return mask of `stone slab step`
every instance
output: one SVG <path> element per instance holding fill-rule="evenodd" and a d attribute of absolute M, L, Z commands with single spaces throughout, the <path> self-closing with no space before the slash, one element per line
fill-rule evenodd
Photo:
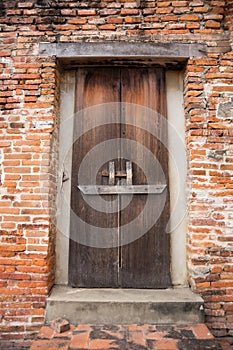
<path fill-rule="evenodd" d="M 47 300 L 46 313 L 46 324 L 48 324 L 54 319 L 58 317 L 67 319 L 70 323 L 77 324 L 81 323 L 104 324 L 129 324 L 135 323 L 139 324 L 146 323 L 152 324 L 157 323 L 161 324 L 178 323 L 182 324 L 187 323 L 191 324 L 198 323 L 202 323 L 204 319 L 203 308 L 203 299 L 188 288 L 183 288 L 160 290 L 128 289 L 85 289 L 73 288 L 65 286 L 54 286 L 50 296 Z"/>

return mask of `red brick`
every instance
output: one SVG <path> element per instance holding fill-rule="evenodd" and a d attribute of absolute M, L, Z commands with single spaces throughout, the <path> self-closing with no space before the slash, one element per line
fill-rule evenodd
<path fill-rule="evenodd" d="M 70 10 L 72 9 L 62 9 L 61 11 L 61 15 L 70 16 L 76 16 L 76 10 L 74 9 Z"/>
<path fill-rule="evenodd" d="M 80 331 L 88 331 L 88 332 L 92 330 L 91 326 L 88 324 L 80 324 L 77 326 L 77 330 Z"/>
<path fill-rule="evenodd" d="M 67 22 L 67 23 L 72 24 L 83 24 L 87 23 L 87 19 L 80 18 L 76 18 L 74 19 L 69 19 Z"/>
<path fill-rule="evenodd" d="M 107 23 L 118 24 L 124 23 L 123 22 L 123 18 L 113 17 L 114 18 L 109 18 L 107 19 Z"/>
<path fill-rule="evenodd" d="M 111 346 L 114 346 L 114 340 L 107 340 L 98 339 L 94 340 L 91 340 L 89 346 L 89 350 L 95 350 L 102 349 L 100 350 L 107 349 L 111 348 Z"/>
<path fill-rule="evenodd" d="M 18 7 L 21 8 L 32 8 L 34 4 L 32 3 L 34 2 L 18 2 Z"/>
<path fill-rule="evenodd" d="M 82 28 L 82 30 L 86 30 L 84 31 L 89 30 L 91 31 L 92 30 L 96 30 L 97 29 L 96 25 L 90 25 L 86 24 L 88 25 L 83 25 Z"/>
<path fill-rule="evenodd" d="M 96 10 L 92 9 L 86 9 L 88 10 L 84 9 L 81 9 L 83 10 L 78 10 L 78 15 L 81 16 L 95 16 L 96 14 Z"/>
<path fill-rule="evenodd" d="M 168 14 L 172 12 L 172 8 L 157 8 L 156 10 L 156 14 Z"/>
<path fill-rule="evenodd" d="M 34 342 L 33 343 L 30 349 L 30 350 L 34 350 L 51 349 L 67 350 L 68 348 L 69 341 L 68 340 L 58 339 L 54 339 L 52 340 L 38 340 Z"/>
<path fill-rule="evenodd" d="M 62 333 L 68 331 L 70 329 L 70 325 L 68 321 L 64 319 L 58 318 L 54 320 L 53 320 L 51 324 L 51 326 L 54 330 L 54 331 L 58 333 Z"/>
<path fill-rule="evenodd" d="M 112 24 L 103 24 L 105 25 L 100 25 L 97 27 L 101 30 L 115 30 L 116 28 L 116 26 Z"/>
<path fill-rule="evenodd" d="M 201 7 L 194 7 L 193 11 L 195 12 L 193 13 L 207 13 L 209 11 L 209 7 L 207 6 L 203 6 Z"/>
<path fill-rule="evenodd" d="M 178 0 L 180 1 L 172 1 L 172 6 L 176 7 L 180 7 L 187 6 L 188 2 L 186 1 Z"/>
<path fill-rule="evenodd" d="M 125 17 L 124 21 L 126 22 L 124 23 L 141 23 L 141 18 L 139 17 Z"/>
<path fill-rule="evenodd" d="M 205 25 L 206 28 L 212 28 L 217 29 L 215 28 L 220 28 L 220 24 L 221 25 L 219 22 L 213 21 L 207 21 Z"/>
<path fill-rule="evenodd" d="M 177 350 L 177 340 L 157 340 L 156 343 L 156 349 L 161 350 Z"/>
<path fill-rule="evenodd" d="M 158 1 L 157 6 L 160 7 L 169 7 L 171 4 L 171 2 L 169 1 Z"/>
<path fill-rule="evenodd" d="M 192 330 L 197 338 L 200 339 L 212 339 L 214 338 L 212 334 L 209 330 L 206 325 L 202 324 L 200 324 L 198 325 L 194 326 L 193 325 Z"/>
<path fill-rule="evenodd" d="M 33 9 L 29 10 L 23 10 L 23 14 L 26 16 L 31 16 L 36 15 L 34 16 L 38 15 L 38 11 Z"/>
<path fill-rule="evenodd" d="M 11 141 L 1 141 L 0 143 L 0 147 L 7 147 L 11 146 Z"/>
<path fill-rule="evenodd" d="M 131 9 L 122 9 L 121 11 L 121 15 L 137 15 L 139 14 L 139 10 L 137 9 L 133 9 L 129 8 Z"/>
<path fill-rule="evenodd" d="M 146 341 L 145 336 L 143 331 L 142 333 L 142 329 L 141 331 L 130 331 L 129 333 L 129 337 L 128 335 L 129 342 L 131 342 L 137 345 L 138 346 L 146 346 Z"/>
<path fill-rule="evenodd" d="M 88 349 L 89 339 L 89 332 L 84 332 L 79 334 L 73 335 L 70 345 L 71 348 L 77 348 Z"/>
<path fill-rule="evenodd" d="M 170 21 L 178 21 L 178 16 L 174 15 L 165 15 L 167 16 L 163 16 L 162 15 L 161 20 L 165 22 Z"/>
<path fill-rule="evenodd" d="M 194 21 L 199 21 L 199 16 L 197 15 L 184 15 L 180 17 L 181 21 L 192 21 L 196 22 Z"/>

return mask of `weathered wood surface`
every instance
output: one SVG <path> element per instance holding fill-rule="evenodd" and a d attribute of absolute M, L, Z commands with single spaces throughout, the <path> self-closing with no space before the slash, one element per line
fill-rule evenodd
<path fill-rule="evenodd" d="M 83 130 L 85 126 L 81 121 L 81 115 L 77 113 L 74 123 L 74 140 L 73 149 L 71 195 L 71 209 L 77 215 L 87 224 L 85 228 L 87 235 L 90 233 L 91 227 L 100 227 L 109 228 L 109 239 L 111 239 L 111 229 L 118 226 L 118 213 L 108 213 L 108 208 L 111 204 L 112 196 L 108 196 L 101 206 L 101 212 L 90 207 L 83 198 L 81 192 L 77 189 L 79 168 L 83 158 L 92 148 L 105 140 L 119 138 L 120 136 L 120 127 L 119 129 L 120 115 L 117 106 L 112 106 L 111 111 L 103 106 L 100 110 L 85 110 L 82 115 L 83 119 L 90 115 L 93 121 L 97 120 L 101 121 L 105 113 L 110 113 L 112 124 L 96 127 L 85 133 L 81 137 L 76 140 L 77 131 Z M 94 248 L 90 246 L 86 246 L 79 243 L 79 237 L 80 232 L 74 217 L 71 217 L 71 233 L 69 259 L 69 285 L 76 287 L 118 287 L 118 276 L 119 248 Z M 76 80 L 76 104 L 75 108 L 76 112 L 81 111 L 88 107 L 102 103 L 118 100 L 120 81 L 120 74 L 118 70 L 106 69 L 81 69 L 77 71 Z M 96 179 L 96 184 L 103 185 L 108 185 L 108 178 L 102 178 L 101 171 L 109 171 L 107 162 L 98 173 Z M 92 178 L 93 173 L 96 173 L 92 163 L 86 174 L 87 179 Z"/>
<path fill-rule="evenodd" d="M 161 68 L 143 68 L 139 69 L 133 68 L 124 68 L 121 74 L 121 94 L 122 102 L 127 102 L 122 111 L 121 121 L 122 123 L 121 131 L 122 145 L 122 151 L 129 160 L 133 153 L 140 162 L 140 165 L 133 163 L 133 185 L 150 184 L 168 183 L 168 160 L 167 149 L 158 138 L 153 135 L 157 135 L 165 141 L 167 136 L 166 124 L 163 123 L 166 113 L 165 71 Z M 120 259 L 120 282 L 122 287 L 127 288 L 163 288 L 170 285 L 170 236 L 166 234 L 165 229 L 169 213 L 169 196 L 167 196 L 164 209 L 157 222 L 143 235 L 132 243 L 121 246 Z M 134 196 L 129 206 L 120 212 L 121 234 L 122 236 L 125 225 L 130 222 L 141 216 L 141 219 L 136 228 L 143 230 L 148 227 L 152 218 L 155 217 L 161 200 L 166 196 L 165 192 L 160 195 L 155 196 L 143 194 Z M 147 154 L 150 151 L 159 162 L 167 179 L 164 179 L 161 172 L 157 166 L 153 169 Z M 141 105 L 150 109 L 145 114 L 136 106 Z M 150 201 L 150 205 L 146 213 L 142 215 L 147 202 Z M 153 115 L 154 120 L 151 124 L 150 115 L 151 110 L 156 111 Z M 143 128 L 135 127 L 138 125 L 141 118 L 143 118 Z M 136 144 L 131 145 L 131 140 L 136 140 Z M 121 196 L 120 201 L 124 200 L 126 196 Z M 150 128 L 150 132 L 144 130 Z"/>
<path fill-rule="evenodd" d="M 112 185 L 106 186 L 82 186 L 80 185 L 76 187 L 78 187 L 84 195 L 94 195 L 101 194 L 99 195 L 110 194 L 117 194 L 121 195 L 128 194 L 161 194 L 164 190 L 166 187 L 166 185 L 132 185 L 110 186 Z"/>

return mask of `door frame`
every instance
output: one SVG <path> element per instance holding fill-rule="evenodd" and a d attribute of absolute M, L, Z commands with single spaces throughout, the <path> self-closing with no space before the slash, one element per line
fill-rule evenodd
<path fill-rule="evenodd" d="M 68 284 L 69 237 L 70 217 L 70 212 L 69 207 L 71 191 L 70 181 L 71 177 L 72 157 L 73 123 L 75 91 L 75 70 L 62 71 L 61 83 L 60 108 L 60 123 L 58 175 L 57 222 L 56 251 L 56 284 Z M 172 128 L 168 133 L 168 143 L 169 149 L 173 149 L 173 155 L 168 151 L 169 165 L 170 197 L 171 223 L 173 229 L 171 233 L 171 275 L 173 287 L 187 287 L 186 250 L 187 218 L 185 210 L 187 209 L 185 192 L 186 174 L 186 156 L 185 147 L 181 150 L 173 136 Z M 183 75 L 182 71 L 166 70 L 167 110 L 167 114 L 168 122 L 176 132 L 184 146 L 185 144 L 185 124 L 183 106 Z M 177 205 L 177 197 L 179 200 L 179 205 Z M 181 186 L 176 186 L 178 182 Z M 179 169 L 179 174 L 176 170 Z"/>

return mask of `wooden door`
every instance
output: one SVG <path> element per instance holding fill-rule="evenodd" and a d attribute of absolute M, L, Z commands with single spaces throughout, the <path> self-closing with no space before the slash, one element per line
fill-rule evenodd
<path fill-rule="evenodd" d="M 76 74 L 76 97 L 72 170 L 70 243 L 69 262 L 69 284 L 74 287 L 164 288 L 170 287 L 170 235 L 165 231 L 169 216 L 169 199 L 168 166 L 166 143 L 166 124 L 164 120 L 166 116 L 165 73 L 162 68 L 127 68 L 105 67 L 103 68 L 79 68 Z M 112 185 L 125 186 L 126 164 L 132 164 L 132 184 L 134 188 L 141 185 L 147 186 L 166 183 L 166 190 L 159 194 L 152 193 L 91 195 L 85 194 L 77 187 L 81 181 L 86 187 L 95 185 L 108 187 Z M 113 171 L 116 179 L 109 179 Z M 80 168 L 84 172 L 80 181 Z M 158 161 L 152 167 L 153 159 Z M 114 164 L 114 170 L 109 168 Z M 157 213 L 162 204 L 162 210 Z M 157 219 L 153 221 L 157 214 Z"/>

